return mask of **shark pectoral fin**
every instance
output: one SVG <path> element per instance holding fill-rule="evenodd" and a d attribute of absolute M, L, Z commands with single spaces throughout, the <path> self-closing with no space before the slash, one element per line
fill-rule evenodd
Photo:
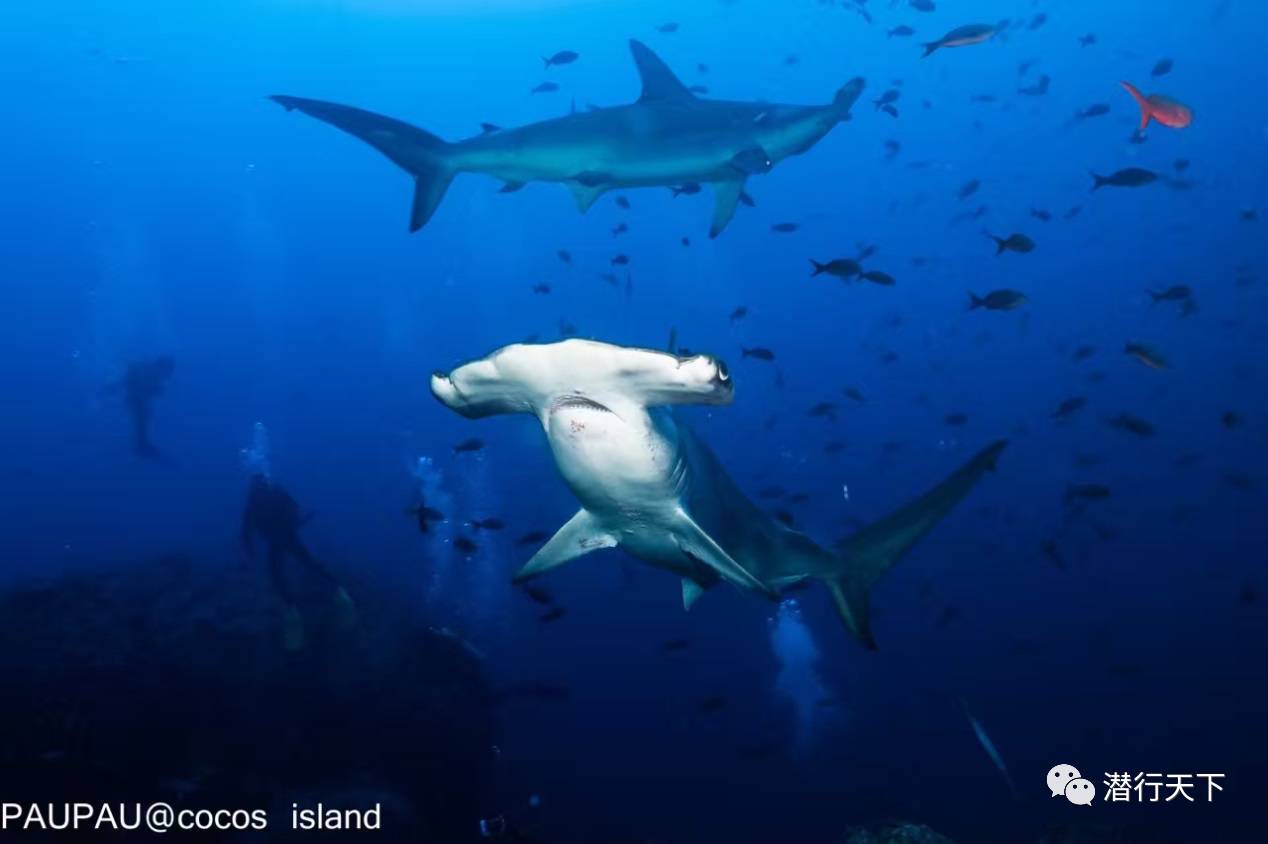
<path fill-rule="evenodd" d="M 677 524 L 675 528 L 675 537 L 680 549 L 686 555 L 716 572 L 724 579 L 740 587 L 761 593 L 773 599 L 778 597 L 774 589 L 757 578 L 738 563 L 683 511 L 679 509 Z"/>
<path fill-rule="evenodd" d="M 732 219 L 734 215 L 744 187 L 743 180 L 714 182 L 715 207 L 709 233 L 709 238 L 716 238 Z"/>
<path fill-rule="evenodd" d="M 513 583 L 520 583 L 573 560 L 592 551 L 617 546 L 616 537 L 602 528 L 595 517 L 583 508 L 577 512 L 513 577 Z"/>
<path fill-rule="evenodd" d="M 599 184 L 585 184 L 579 181 L 573 181 L 567 183 L 580 213 L 585 213 L 607 189 L 607 185 Z"/>
<path fill-rule="evenodd" d="M 702 594 L 706 588 L 694 580 L 685 576 L 682 580 L 682 599 L 684 611 L 689 611 Z"/>

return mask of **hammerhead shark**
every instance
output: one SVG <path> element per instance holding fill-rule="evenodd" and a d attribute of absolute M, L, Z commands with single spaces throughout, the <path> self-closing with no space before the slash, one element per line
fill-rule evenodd
<path fill-rule="evenodd" d="M 864 88 L 864 81 L 857 77 L 842 87 L 829 105 L 811 106 L 708 100 L 695 96 L 646 45 L 631 39 L 630 48 L 642 82 L 642 94 L 633 104 L 583 111 L 513 129 L 495 129 L 462 141 L 450 142 L 404 122 L 347 105 L 283 95 L 270 97 L 288 110 L 297 109 L 365 141 L 414 177 L 415 186 L 409 231 L 421 229 L 432 216 L 457 172 L 480 172 L 504 181 L 503 191 L 513 191 L 532 181 L 562 182 L 571 190 L 579 210 L 584 213 L 605 191 L 620 188 L 712 183 L 716 201 L 709 237 L 716 237 L 733 217 L 748 176 L 766 173 L 782 160 L 807 151 L 840 122 L 849 118 L 849 110 Z"/>
<path fill-rule="evenodd" d="M 681 577 L 683 606 L 689 609 L 705 590 L 723 581 L 770 598 L 808 578 L 824 581 L 845 627 L 869 649 L 877 648 L 869 622 L 869 593 L 871 586 L 965 497 L 984 473 L 993 468 L 1007 441 L 994 442 L 921 497 L 847 538 L 835 554 L 769 516 L 744 495 L 706 444 L 669 409 L 674 405 L 725 405 L 733 399 L 734 385 L 724 361 L 702 353 L 688 356 L 572 338 L 552 344 L 514 344 L 431 378 L 431 391 L 445 406 L 470 419 L 513 413 L 530 413 L 540 419 L 559 471 L 582 507 L 515 575 L 516 583 L 538 576 L 594 550 L 619 546 L 636 558 Z"/>

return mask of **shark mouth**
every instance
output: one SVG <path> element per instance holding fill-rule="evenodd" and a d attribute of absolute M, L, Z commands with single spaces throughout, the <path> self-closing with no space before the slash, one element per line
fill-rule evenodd
<path fill-rule="evenodd" d="M 586 397 L 578 395 L 566 395 L 555 399 L 550 405 L 550 414 L 569 409 L 584 409 L 604 413 L 613 413 L 611 409 L 600 403 Z"/>

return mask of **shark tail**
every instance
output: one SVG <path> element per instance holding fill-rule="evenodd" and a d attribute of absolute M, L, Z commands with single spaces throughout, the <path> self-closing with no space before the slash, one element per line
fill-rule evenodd
<path fill-rule="evenodd" d="M 454 145 L 430 133 L 399 120 L 341 104 L 290 96 L 276 95 L 269 97 L 289 111 L 297 110 L 353 135 L 376 149 L 415 178 L 415 185 L 409 228 L 411 232 L 421 229 L 428 221 L 442 200 L 457 170 L 452 161 Z"/>
<path fill-rule="evenodd" d="M 920 497 L 861 530 L 843 543 L 841 572 L 823 577 L 836 609 L 847 629 L 868 649 L 875 650 L 877 645 L 870 627 L 870 590 L 874 583 L 945 517 L 971 490 L 985 473 L 994 469 L 999 456 L 1007 444 L 1007 440 L 999 440 L 983 449 L 946 479 Z"/>

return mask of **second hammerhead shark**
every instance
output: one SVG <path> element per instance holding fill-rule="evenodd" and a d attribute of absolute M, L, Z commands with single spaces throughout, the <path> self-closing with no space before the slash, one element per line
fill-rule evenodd
<path fill-rule="evenodd" d="M 715 191 L 715 206 L 709 237 L 716 237 L 733 217 L 748 176 L 766 173 L 782 160 L 807 151 L 840 122 L 849 118 L 850 109 L 865 86 L 859 77 L 843 86 L 828 105 L 813 106 L 707 100 L 694 95 L 648 47 L 631 39 L 630 48 L 642 82 L 642 95 L 631 104 L 590 110 L 507 130 L 496 129 L 465 140 L 450 143 L 408 123 L 353 107 L 318 100 L 280 95 L 271 98 L 289 110 L 297 109 L 367 142 L 416 179 L 409 231 L 421 229 L 432 216 L 457 172 L 483 173 L 503 181 L 508 192 L 534 181 L 562 182 L 571 190 L 582 213 L 607 191 L 622 188 L 710 183 Z"/>

